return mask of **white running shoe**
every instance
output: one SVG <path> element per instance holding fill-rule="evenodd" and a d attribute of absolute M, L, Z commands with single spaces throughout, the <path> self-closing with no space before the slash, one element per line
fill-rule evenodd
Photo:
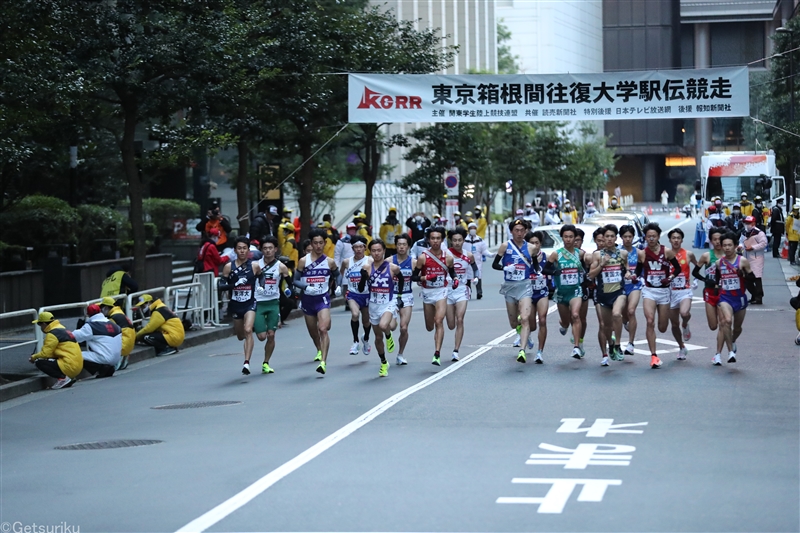
<path fill-rule="evenodd" d="M 359 353 L 360 343 L 356 341 L 356 342 L 353 343 L 349 352 L 350 355 L 356 355 Z"/>
<path fill-rule="evenodd" d="M 631 342 L 629 342 L 626 347 L 624 351 L 625 356 L 626 355 L 634 355 L 635 345 Z"/>
<path fill-rule="evenodd" d="M 685 328 L 682 328 L 683 339 L 684 341 L 688 341 L 691 339 L 692 335 L 688 323 Z"/>
<path fill-rule="evenodd" d="M 242 370 L 242 374 L 245 375 L 250 375 L 250 366 L 249 362 L 245 362 L 243 365 Z"/>
<path fill-rule="evenodd" d="M 729 352 L 728 356 L 727 363 L 735 363 L 736 361 L 735 352 Z"/>
<path fill-rule="evenodd" d="M 50 387 L 52 390 L 56 390 L 70 386 L 74 381 L 69 377 L 65 376 L 64 378 L 57 379 L 56 383 L 55 383 Z"/>
<path fill-rule="evenodd" d="M 601 363 L 601 366 L 609 366 L 609 357 L 607 356 L 603 356 Z"/>
<path fill-rule="evenodd" d="M 521 338 L 519 334 L 518 333 L 515 337 L 513 344 L 513 347 L 520 347 L 521 342 Z"/>
<path fill-rule="evenodd" d="M 732 351 L 734 355 L 737 353 L 737 346 L 735 342 L 733 342 L 732 345 Z"/>
<path fill-rule="evenodd" d="M 452 354 L 451 361 L 454 362 L 459 361 L 459 356 L 457 351 L 454 351 Z"/>
<path fill-rule="evenodd" d="M 396 363 L 398 366 L 401 365 L 407 365 L 407 361 L 402 355 L 398 355 L 396 359 Z"/>
<path fill-rule="evenodd" d="M 677 358 L 679 360 L 686 360 L 686 359 L 688 355 L 688 350 L 685 346 L 679 350 L 679 352 Z"/>
<path fill-rule="evenodd" d="M 572 353 L 572 357 L 576 359 L 580 359 L 584 356 L 581 353 L 581 352 L 580 348 L 576 347 L 574 347 Z"/>
<path fill-rule="evenodd" d="M 721 366 L 721 358 L 720 354 L 717 354 L 713 357 L 712 362 L 713 366 Z"/>
<path fill-rule="evenodd" d="M 527 348 L 530 350 L 532 350 L 534 346 L 533 334 L 529 334 L 528 340 L 527 343 Z"/>
<path fill-rule="evenodd" d="M 369 355 L 371 352 L 371 347 L 369 342 L 366 338 L 362 338 L 362 347 L 364 355 Z"/>
<path fill-rule="evenodd" d="M 539 351 L 537 351 L 534 361 L 534 363 L 539 364 L 543 364 L 543 356 L 542 358 L 543 353 L 540 349 Z"/>

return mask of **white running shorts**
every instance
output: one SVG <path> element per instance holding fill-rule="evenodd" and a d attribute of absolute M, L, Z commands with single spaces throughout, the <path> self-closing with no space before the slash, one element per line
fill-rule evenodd
<path fill-rule="evenodd" d="M 447 301 L 448 305 L 453 305 L 461 301 L 470 301 L 470 292 L 469 287 L 459 285 L 458 289 L 451 289 L 448 293 L 447 297 Z"/>
<path fill-rule="evenodd" d="M 421 291 L 422 298 L 424 304 L 429 304 L 434 305 L 438 301 L 446 299 L 449 290 L 446 286 L 441 288 L 423 288 Z"/>
<path fill-rule="evenodd" d="M 657 305 L 670 305 L 671 301 L 671 294 L 672 290 L 668 287 L 662 288 L 655 288 L 644 286 L 642 289 L 642 299 L 649 299 L 655 301 Z"/>
<path fill-rule="evenodd" d="M 681 289 L 679 290 L 671 290 L 671 296 L 670 307 L 673 309 L 679 308 L 680 304 L 683 300 L 687 299 L 691 300 L 693 296 L 693 292 L 692 289 Z"/>
<path fill-rule="evenodd" d="M 396 301 L 392 300 L 389 304 L 377 305 L 373 304 L 369 306 L 369 312 L 370 324 L 375 325 L 379 325 L 382 315 L 388 312 L 392 313 L 393 316 L 396 320 L 398 317 Z"/>
<path fill-rule="evenodd" d="M 401 295 L 401 299 L 404 305 L 404 308 L 409 306 L 409 308 L 414 306 L 414 297 L 413 292 L 409 292 Z"/>

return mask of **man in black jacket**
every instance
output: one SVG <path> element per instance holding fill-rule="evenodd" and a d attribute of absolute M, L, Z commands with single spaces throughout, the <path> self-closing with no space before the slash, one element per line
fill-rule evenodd
<path fill-rule="evenodd" d="M 780 258 L 780 247 L 785 228 L 785 216 L 783 210 L 783 198 L 779 198 L 772 209 L 770 217 L 770 228 L 772 236 L 771 247 L 772 245 L 772 254 L 774 258 Z"/>
<path fill-rule="evenodd" d="M 420 240 L 424 239 L 426 236 L 425 230 L 432 225 L 431 220 L 427 218 L 423 212 L 416 212 L 405 222 L 411 231 L 411 241 L 415 243 Z"/>
<path fill-rule="evenodd" d="M 261 208 L 264 210 L 256 214 L 253 218 L 250 224 L 249 233 L 251 240 L 255 239 L 262 243 L 267 236 L 272 236 L 277 237 L 276 233 L 277 227 L 276 219 L 278 215 L 278 211 L 277 207 L 273 205 L 267 206 L 266 205 Z"/>

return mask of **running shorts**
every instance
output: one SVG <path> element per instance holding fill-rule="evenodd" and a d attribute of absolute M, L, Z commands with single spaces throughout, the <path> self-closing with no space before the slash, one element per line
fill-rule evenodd
<path fill-rule="evenodd" d="M 269 331 L 276 331 L 280 318 L 280 307 L 278 298 L 273 300 L 257 302 L 256 312 L 253 329 L 257 333 L 263 333 Z"/>
<path fill-rule="evenodd" d="M 681 289 L 679 290 L 671 290 L 671 301 L 670 305 L 672 309 L 679 308 L 682 301 L 686 299 L 692 299 L 693 295 L 692 289 Z"/>
<path fill-rule="evenodd" d="M 594 300 L 595 304 L 604 307 L 609 308 L 613 308 L 614 304 L 619 297 L 624 296 L 624 291 L 621 289 L 610 293 L 606 293 L 600 290 L 595 290 L 595 296 Z"/>
<path fill-rule="evenodd" d="M 400 295 L 401 300 L 404 304 L 404 308 L 407 307 L 413 307 L 414 303 L 414 296 L 412 292 L 408 292 L 410 293 L 405 293 Z"/>
<path fill-rule="evenodd" d="M 668 287 L 660 288 L 656 288 L 644 286 L 642 290 L 642 299 L 649 299 L 655 301 L 657 305 L 670 305 L 671 295 L 671 289 Z"/>
<path fill-rule="evenodd" d="M 346 301 L 355 301 L 360 308 L 365 308 L 369 306 L 369 293 L 356 293 L 352 291 L 348 291 L 346 297 Z"/>
<path fill-rule="evenodd" d="M 255 312 L 257 303 L 255 299 L 250 302 L 245 302 L 243 303 L 231 301 L 228 304 L 228 310 L 230 317 L 236 320 L 243 320 L 247 312 Z"/>
<path fill-rule="evenodd" d="M 705 288 L 703 291 L 703 298 L 705 302 L 713 307 L 716 307 L 719 301 L 719 294 L 718 289 L 713 289 Z"/>
<path fill-rule="evenodd" d="M 639 280 L 635 283 L 629 283 L 624 285 L 623 288 L 625 295 L 628 296 L 634 291 L 641 291 L 643 287 L 643 284 L 641 280 Z"/>
<path fill-rule="evenodd" d="M 370 324 L 375 325 L 379 325 L 382 315 L 388 312 L 392 313 L 393 317 L 397 320 L 398 314 L 396 303 L 393 299 L 391 302 L 385 304 L 379 305 L 374 304 L 369 307 L 369 314 Z"/>
<path fill-rule="evenodd" d="M 503 282 L 500 289 L 500 294 L 504 295 L 506 303 L 517 303 L 523 299 L 532 297 L 532 288 L 529 280 L 521 280 L 523 281 L 511 282 Z"/>
<path fill-rule="evenodd" d="M 470 301 L 470 288 L 467 286 L 463 286 L 459 285 L 458 289 L 452 289 L 448 292 L 447 301 L 448 305 L 453 305 L 461 301 Z"/>
<path fill-rule="evenodd" d="M 565 286 L 557 287 L 555 294 L 555 299 L 557 304 L 569 305 L 570 301 L 576 298 L 583 298 L 583 291 L 580 285 L 569 285 Z"/>
<path fill-rule="evenodd" d="M 423 303 L 433 305 L 437 302 L 441 300 L 445 300 L 447 298 L 448 290 L 449 290 L 446 286 L 441 288 L 423 288 L 421 292 Z"/>
<path fill-rule="evenodd" d="M 731 306 L 734 313 L 743 310 L 747 308 L 748 301 L 746 296 L 736 297 L 731 296 L 720 293 L 718 303 L 725 303 Z"/>
<path fill-rule="evenodd" d="M 301 307 L 305 315 L 312 316 L 316 316 L 321 310 L 330 308 L 330 301 L 328 295 L 325 294 L 321 295 L 307 295 L 303 294 L 301 298 Z"/>

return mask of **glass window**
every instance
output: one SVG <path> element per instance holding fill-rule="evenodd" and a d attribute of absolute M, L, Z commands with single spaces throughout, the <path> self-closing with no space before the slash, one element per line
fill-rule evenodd
<path fill-rule="evenodd" d="M 688 24 L 681 24 L 681 68 L 694 68 L 694 25 Z"/>
<path fill-rule="evenodd" d="M 764 58 L 764 22 L 737 22 L 735 23 L 716 23 L 710 25 L 711 45 L 711 61 L 712 67 L 719 67 L 741 65 Z"/>

